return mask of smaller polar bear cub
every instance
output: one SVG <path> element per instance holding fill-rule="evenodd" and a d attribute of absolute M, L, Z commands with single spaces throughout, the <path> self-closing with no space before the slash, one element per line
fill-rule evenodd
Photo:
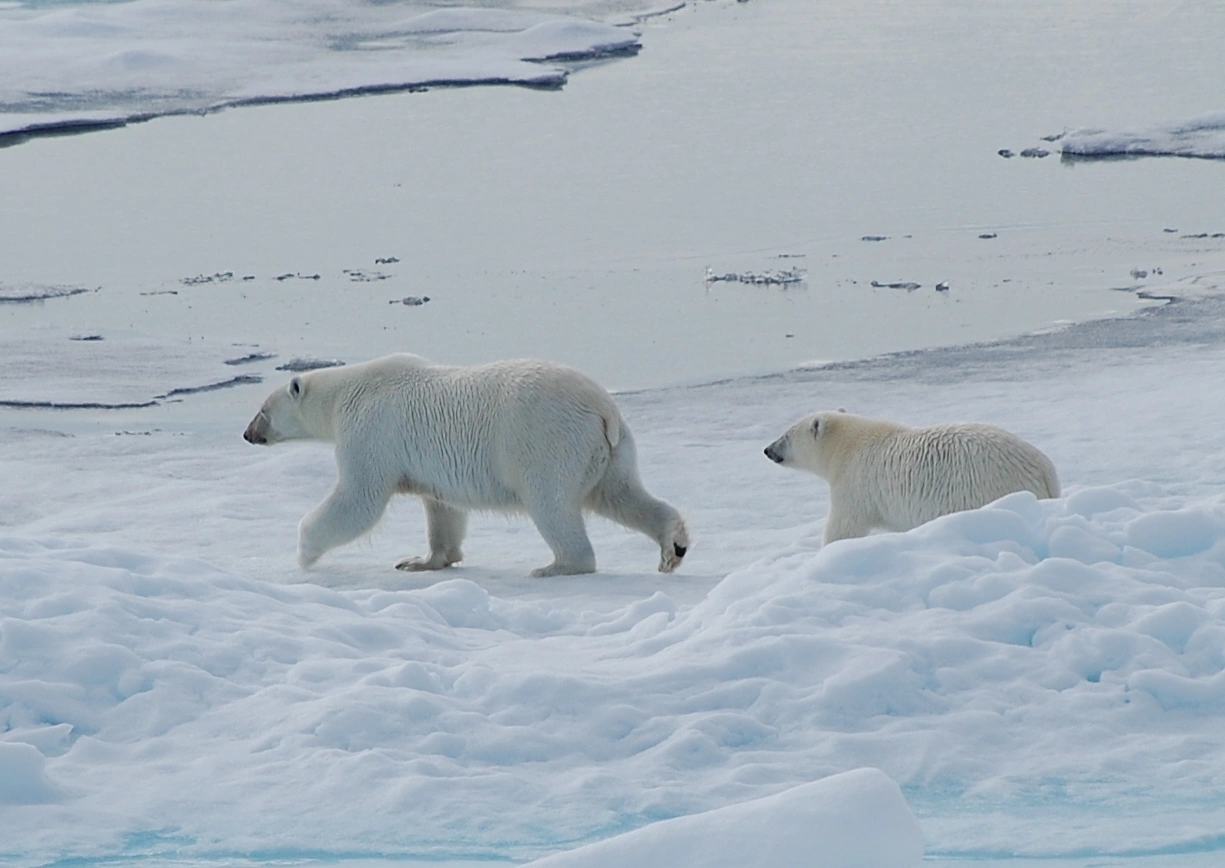
<path fill-rule="evenodd" d="M 830 509 L 823 536 L 824 543 L 863 536 L 873 529 L 905 531 L 945 514 L 978 508 L 1015 491 L 1030 491 L 1040 498 L 1058 498 L 1061 489 L 1053 463 L 1040 450 L 1001 428 L 979 423 L 961 423 L 915 428 L 838 411 L 814 413 L 803 418 L 764 450 L 767 457 L 780 465 L 811 472 L 825 479 L 830 485 Z"/>
<path fill-rule="evenodd" d="M 469 367 L 437 365 L 411 354 L 396 354 L 368 362 L 315 371 L 298 376 L 270 395 L 243 434 L 248 443 L 266 445 L 289 440 L 315 440 L 334 444 L 339 477 L 333 491 L 299 526 L 299 563 L 306 569 L 329 550 L 360 537 L 376 524 L 394 494 L 418 495 L 425 502 L 429 555 L 400 561 L 396 568 L 411 571 L 443 569 L 461 561 L 468 514 L 472 509 L 528 513 L 556 559 L 532 575 L 545 576 L 594 572 L 595 559 L 582 514 L 587 509 L 651 537 L 660 547 L 659 571 L 672 572 L 686 555 L 690 535 L 677 509 L 647 493 L 639 478 L 634 438 L 610 395 L 591 379 L 571 368 L 540 361 L 516 360 Z"/>

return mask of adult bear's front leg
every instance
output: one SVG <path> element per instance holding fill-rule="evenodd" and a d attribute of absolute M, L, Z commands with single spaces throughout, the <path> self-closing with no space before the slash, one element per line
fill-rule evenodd
<path fill-rule="evenodd" d="M 372 489 L 367 485 L 358 484 L 342 476 L 329 496 L 300 522 L 298 560 L 302 568 L 309 568 L 327 551 L 358 538 L 372 529 L 384 512 L 390 499 L 390 491 Z"/>
<path fill-rule="evenodd" d="M 422 498 L 426 511 L 430 552 L 427 558 L 414 557 L 403 560 L 396 564 L 396 569 L 406 571 L 425 571 L 442 569 L 463 561 L 463 555 L 461 547 L 467 528 L 467 512 L 431 498 Z"/>

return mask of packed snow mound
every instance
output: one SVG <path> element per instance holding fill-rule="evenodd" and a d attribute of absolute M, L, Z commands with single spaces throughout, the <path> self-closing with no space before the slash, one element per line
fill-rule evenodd
<path fill-rule="evenodd" d="M 937 850 L 1052 855 L 1206 846 L 1195 809 L 1210 810 L 1225 783 L 1225 745 L 1218 735 L 1225 702 L 1225 495 L 1182 501 L 1145 482 L 1076 490 L 1056 502 L 1021 494 L 899 534 L 882 534 L 821 547 L 815 535 L 732 572 L 693 606 L 678 606 L 664 580 L 653 593 L 592 608 L 540 594 L 516 597 L 451 573 L 431 585 L 350 590 L 269 583 L 193 560 L 70 537 L 0 534 L 0 743 L 29 746 L 6 758 L 6 848 L 25 864 L 126 852 L 132 840 L 148 855 L 267 852 L 519 859 L 540 856 L 872 766 L 900 785 L 919 816 L 952 798 L 962 819 L 924 826 Z M 1090 805 L 1104 793 L 1135 810 L 1124 822 L 1051 831 L 1050 823 L 991 822 L 992 805 L 1019 801 L 1058 813 L 1062 804 Z M 210 513 L 245 523 L 242 491 L 207 494 Z M 98 522 L 122 521 L 122 505 Z"/>
<path fill-rule="evenodd" d="M 0 805 L 38 803 L 56 800 L 56 793 L 45 776 L 45 759 L 42 753 L 32 745 L 20 743 L 7 743 L 0 740 Z"/>
<path fill-rule="evenodd" d="M 1089 157 L 1132 156 L 1176 156 L 1218 159 L 1225 159 L 1225 111 L 1203 115 L 1181 122 L 1113 130 L 1082 129 L 1065 134 L 1060 142 L 1064 156 Z"/>
<path fill-rule="evenodd" d="M 566 67 L 550 62 L 636 52 L 640 42 L 634 30 L 574 17 L 515 10 L 470 8 L 431 10 L 423 2 L 349 3 L 342 0 L 234 0 L 221 4 L 203 0 L 135 0 L 115 4 L 55 5 L 34 11 L 11 4 L 0 8 L 0 137 L 59 129 L 105 127 L 161 115 L 206 111 L 239 104 L 324 97 L 444 84 L 506 83 L 559 88 L 568 76 Z"/>
<path fill-rule="evenodd" d="M 810 868 L 816 863 L 825 868 L 906 868 L 920 863 L 923 853 L 923 836 L 897 785 L 877 769 L 858 769 L 792 788 L 771 796 L 694 815 L 662 821 L 610 839 L 530 863 L 531 868 L 620 868 L 651 865 L 681 866 L 693 865 L 705 868 Z"/>

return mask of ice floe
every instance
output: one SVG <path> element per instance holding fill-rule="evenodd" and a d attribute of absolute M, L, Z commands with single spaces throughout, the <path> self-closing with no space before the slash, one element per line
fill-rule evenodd
<path fill-rule="evenodd" d="M 1179 122 L 1107 130 L 1095 129 L 1082 129 L 1069 132 L 1058 138 L 1064 157 L 1178 156 L 1212 159 L 1225 159 L 1225 112 L 1214 112 Z"/>
<path fill-rule="evenodd" d="M 518 10 L 466 8 L 429 10 L 426 4 L 405 2 L 357 4 L 333 0 L 235 0 L 222 4 L 198 0 L 135 0 L 126 3 L 56 4 L 49 8 L 0 5 L 0 137 L 113 126 L 167 114 L 208 111 L 232 105 L 406 89 L 439 84 L 509 83 L 539 87 L 561 87 L 569 73 L 564 61 L 633 53 L 640 44 L 634 30 L 571 16 Z"/>

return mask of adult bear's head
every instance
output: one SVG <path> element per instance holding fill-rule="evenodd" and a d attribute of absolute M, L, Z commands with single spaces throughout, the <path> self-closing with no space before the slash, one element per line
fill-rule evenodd
<path fill-rule="evenodd" d="M 320 439 L 320 433 L 313 429 L 318 426 L 311 424 L 316 413 L 312 411 L 311 397 L 312 385 L 310 376 L 294 376 L 287 385 L 274 391 L 265 401 L 259 411 L 248 425 L 243 435 L 247 442 L 258 445 L 269 445 L 287 440 L 304 439 Z"/>

